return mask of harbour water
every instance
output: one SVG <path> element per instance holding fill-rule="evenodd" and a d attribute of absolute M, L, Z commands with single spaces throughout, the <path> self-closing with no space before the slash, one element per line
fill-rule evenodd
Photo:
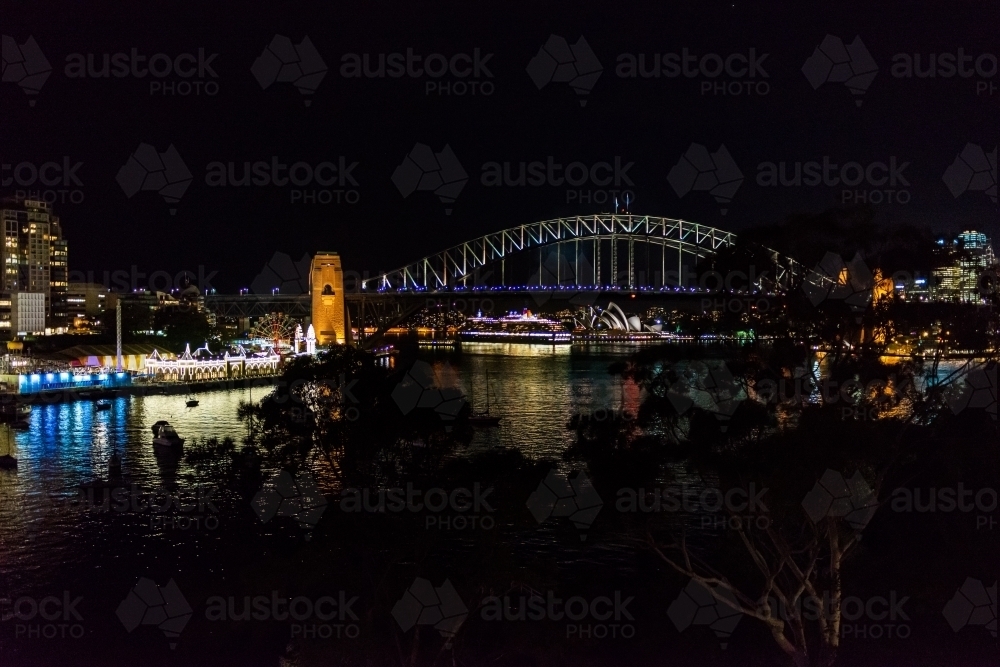
<path fill-rule="evenodd" d="M 209 438 L 233 438 L 238 444 L 247 434 L 247 425 L 236 418 L 239 402 L 261 397 L 269 390 L 257 388 L 255 397 L 247 388 L 201 393 L 198 407 L 187 408 L 184 395 L 123 397 L 112 401 L 112 409 L 98 412 L 90 401 L 36 406 L 30 415 L 30 428 L 21 432 L 0 425 L 0 454 L 9 450 L 19 458 L 17 471 L 0 471 L 0 574 L 8 587 L 27 588 L 78 558 L 80 543 L 69 535 L 78 530 L 87 540 L 100 541 L 104 520 L 89 524 L 89 514 L 58 513 L 77 495 L 80 484 L 107 477 L 108 463 L 114 449 L 121 455 L 125 477 L 131 484 L 148 489 L 167 488 L 184 490 L 200 484 L 197 470 L 183 459 L 176 465 L 166 465 L 153 454 L 151 428 L 155 421 L 167 419 L 187 441 L 186 451 L 195 451 Z M 500 445 L 516 448 L 531 459 L 551 461 L 563 468 L 573 467 L 561 458 L 576 436 L 566 425 L 574 413 L 601 420 L 624 414 L 636 414 L 643 397 L 638 387 L 608 374 L 608 366 L 634 352 L 635 346 L 602 345 L 598 347 L 480 343 L 463 345 L 460 351 L 448 348 L 421 351 L 422 358 L 431 363 L 439 386 L 460 388 L 475 410 L 483 410 L 489 397 L 491 410 L 503 416 L 501 428 L 477 430 L 468 451 L 476 452 Z M 317 479 L 328 481 L 327 493 L 337 491 L 326 475 L 318 474 Z M 946 376 L 957 364 L 944 364 L 939 373 Z M 34 542 L 44 538 L 44 549 Z"/>
<path fill-rule="evenodd" d="M 151 424 L 167 419 L 187 441 L 186 452 L 198 452 L 209 438 L 232 438 L 239 444 L 248 427 L 237 419 L 238 404 L 250 398 L 249 389 L 199 393 L 199 406 L 187 409 L 183 395 L 116 398 L 111 410 L 99 411 L 88 401 L 35 407 L 27 431 L 12 431 L 0 426 L 0 454 L 10 448 L 20 461 L 16 471 L 0 470 L 0 600 L 68 596 L 81 598 L 81 622 L 69 626 L 81 645 L 101 647 L 101 659 L 67 664 L 146 665 L 205 664 L 276 665 L 289 637 L 273 628 L 249 636 L 228 626 L 222 634 L 204 620 L 203 602 L 211 594 L 246 591 L 246 580 L 266 581 L 263 591 L 312 589 L 311 573 L 325 572 L 335 581 L 343 577 L 327 570 L 351 555 L 313 551 L 295 524 L 261 523 L 246 498 L 220 488 L 208 473 L 187 457 L 171 464 L 153 455 Z M 517 449 L 530 460 L 550 462 L 564 472 L 580 466 L 563 456 L 576 437 L 566 424 L 574 413 L 598 420 L 636 412 L 644 398 L 640 389 L 609 374 L 608 367 L 636 351 L 636 345 L 551 346 L 481 343 L 452 348 L 423 349 L 419 356 L 432 365 L 438 386 L 459 388 L 477 411 L 487 404 L 504 417 L 500 428 L 477 430 L 465 453 L 483 452 L 503 446 Z M 616 539 L 581 541 L 574 528 L 554 521 L 537 525 L 531 522 L 502 550 L 515 560 L 552 562 L 563 579 L 574 578 L 573 569 L 599 568 L 601 584 L 629 588 L 649 572 L 633 546 Z M 175 579 L 195 609 L 195 618 L 174 651 L 171 637 L 127 632 L 115 610 L 140 577 L 149 577 L 161 586 Z M 74 647 L 75 636 L 39 643 L 54 626 L 0 622 L 0 655 L 20 657 L 9 664 L 53 664 Z M 112 451 L 118 451 L 131 493 L 127 504 L 80 505 L 80 485 L 106 476 Z M 322 493 L 333 501 L 339 491 L 328 467 L 318 462 L 314 471 Z M 233 661 L 202 660 L 205 645 L 221 647 Z M 652 596 L 647 616 L 663 623 L 661 599 Z M 174 502 L 169 518 L 155 508 Z M 445 548 L 451 554 L 463 553 L 459 542 Z M 103 645 L 107 637 L 118 637 L 122 642 Z M 260 399 L 267 390 L 255 388 L 253 398 Z M 686 483 L 683 469 L 674 476 Z"/>
<path fill-rule="evenodd" d="M 185 458 L 169 465 L 153 454 L 151 425 L 167 419 L 186 440 L 185 452 L 197 451 L 208 438 L 232 438 L 239 444 L 248 427 L 236 418 L 239 402 L 251 398 L 247 389 L 199 393 L 199 406 L 187 409 L 184 395 L 115 398 L 112 409 L 98 412 L 91 401 L 35 406 L 27 431 L 13 431 L 0 426 L 0 453 L 9 446 L 20 462 L 16 471 L 0 470 L 0 600 L 67 591 L 84 595 L 87 619 L 100 614 L 101 634 L 115 631 L 113 610 L 117 601 L 141 573 L 168 573 L 172 578 L 203 577 L 224 582 L 241 566 L 232 564 L 229 518 L 250 522 L 256 519 L 246 501 L 220 493 L 212 496 L 213 514 L 185 517 L 205 523 L 185 530 L 163 523 L 141 498 L 179 498 L 197 504 L 201 486 L 212 482 Z M 438 385 L 459 387 L 476 409 L 484 409 L 489 391 L 490 410 L 504 415 L 501 428 L 477 431 L 466 452 L 482 451 L 501 445 L 519 448 L 527 457 L 567 466 L 559 457 L 574 440 L 566 422 L 575 411 L 603 418 L 615 411 L 637 409 L 640 392 L 609 377 L 608 366 L 635 348 L 477 344 L 458 349 L 422 350 L 422 357 L 433 366 Z M 112 451 L 120 452 L 124 478 L 142 501 L 120 511 L 113 506 L 84 507 L 77 501 L 80 485 L 106 476 Z M 12 623 L 0 624 L 0 644 L 32 652 L 39 645 L 17 641 Z M 327 476 L 317 475 L 324 492 L 334 494 Z M 254 399 L 260 399 L 266 390 L 254 388 Z M 273 654 L 259 664 L 275 664 Z M 207 531 L 208 521 L 220 527 Z M 88 636 L 95 632 L 86 622 Z"/>

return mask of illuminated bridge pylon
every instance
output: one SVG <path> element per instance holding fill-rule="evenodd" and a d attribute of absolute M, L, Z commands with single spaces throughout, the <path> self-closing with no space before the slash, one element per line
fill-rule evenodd
<path fill-rule="evenodd" d="M 681 276 L 700 260 L 736 243 L 736 235 L 732 232 L 684 220 L 636 215 L 601 214 L 560 218 L 526 224 L 485 235 L 422 258 L 405 266 L 362 281 L 362 291 L 372 293 L 441 292 L 483 289 L 528 290 L 545 284 L 595 289 L 616 288 L 663 288 L 679 284 Z M 794 274 L 802 275 L 803 266 L 768 249 L 772 285 L 788 285 Z"/>

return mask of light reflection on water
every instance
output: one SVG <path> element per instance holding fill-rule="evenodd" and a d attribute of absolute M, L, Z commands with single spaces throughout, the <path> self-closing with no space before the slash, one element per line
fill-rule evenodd
<path fill-rule="evenodd" d="M 238 403 L 249 398 L 246 388 L 198 394 L 199 406 L 187 409 L 182 395 L 115 398 L 111 410 L 97 411 L 92 401 L 36 406 L 30 416 L 30 430 L 17 432 L 0 425 L 0 452 L 6 452 L 8 436 L 20 464 L 16 471 L 0 471 L 0 575 L 24 588 L 70 566 L 95 567 L 95 554 L 108 547 L 108 518 L 66 509 L 64 502 L 77 497 L 79 484 L 108 476 L 108 462 L 115 448 L 121 454 L 124 479 L 147 490 L 163 487 L 185 489 L 208 483 L 187 461 L 168 466 L 153 454 L 151 425 L 158 420 L 168 420 L 185 440 L 188 452 L 206 439 L 231 437 L 239 443 L 246 434 L 246 426 L 236 418 Z M 574 411 L 636 410 L 641 397 L 634 386 L 626 390 L 606 373 L 609 364 L 635 349 L 630 347 L 513 346 L 485 344 L 456 350 L 442 349 L 423 352 L 422 357 L 431 363 L 442 384 L 458 386 L 477 410 L 485 408 L 488 385 L 491 412 L 502 414 L 501 428 L 477 430 L 468 452 L 480 451 L 499 445 L 518 447 L 530 458 L 554 460 L 562 469 L 573 466 L 560 458 L 575 436 L 565 427 Z M 148 528 L 131 536 L 132 547 L 144 552 L 155 535 Z M 258 389 L 253 394 L 258 401 L 267 390 Z M 543 526 L 539 538 L 548 533 Z"/>
<path fill-rule="evenodd" d="M 236 419 L 237 404 L 248 397 L 247 389 L 199 394 L 200 406 L 186 409 L 184 396 L 151 396 L 114 399 L 112 409 L 98 412 L 90 401 L 35 406 L 29 418 L 30 429 L 15 432 L 6 425 L 0 426 L 0 452 L 6 453 L 8 445 L 18 459 L 17 471 L 0 471 L 0 576 L 10 586 L 30 588 L 74 566 L 90 569 L 101 568 L 101 562 L 94 562 L 95 553 L 121 545 L 108 545 L 106 515 L 84 512 L 70 502 L 77 498 L 80 484 L 108 477 L 108 463 L 114 449 L 120 453 L 125 481 L 145 489 L 193 487 L 208 480 L 198 480 L 192 468 L 183 462 L 178 466 L 165 465 L 153 455 L 151 425 L 162 418 L 171 422 L 191 446 L 210 437 L 240 437 L 245 427 Z M 156 534 L 148 528 L 136 540 L 136 548 L 142 549 L 141 541 Z"/>
<path fill-rule="evenodd" d="M 186 408 L 183 395 L 116 398 L 110 411 L 96 411 L 92 402 L 36 406 L 30 417 L 30 429 L 19 433 L 0 425 L 0 453 L 6 453 L 8 438 L 20 462 L 17 471 L 0 471 L 0 578 L 15 588 L 30 588 L 69 568 L 101 568 L 101 554 L 111 548 L 108 518 L 61 510 L 56 501 L 76 496 L 78 484 L 107 475 L 108 461 L 114 448 L 121 453 L 125 479 L 149 489 L 164 486 L 186 489 L 208 482 L 185 460 L 174 466 L 165 465 L 153 455 L 151 425 L 162 418 L 174 425 L 190 450 L 206 439 L 231 437 L 239 443 L 247 429 L 236 417 L 239 401 L 249 399 L 249 392 L 245 389 L 198 394 L 199 407 Z M 552 460 L 564 473 L 579 465 L 561 458 L 576 436 L 566 425 L 574 412 L 606 419 L 612 412 L 636 414 L 643 397 L 638 388 L 608 375 L 608 366 L 635 351 L 635 346 L 521 346 L 488 343 L 421 351 L 421 357 L 431 363 L 441 384 L 459 387 L 476 410 L 484 410 L 488 391 L 491 411 L 503 416 L 500 428 L 477 430 L 468 452 L 482 451 L 500 445 L 519 448 L 528 458 Z M 156 534 L 148 529 L 130 534 L 126 546 L 136 553 L 157 553 Z M 557 522 L 546 522 L 526 538 L 529 545 L 554 545 Z M 945 376 L 954 366 L 942 364 L 938 376 Z M 559 557 L 571 561 L 575 552 L 565 551 Z M 261 399 L 266 390 L 258 389 L 253 398 Z"/>
<path fill-rule="evenodd" d="M 558 460 L 575 439 L 575 433 L 566 428 L 571 416 L 579 412 L 599 419 L 610 418 L 610 413 L 625 411 L 636 415 L 641 398 L 638 388 L 630 383 L 624 384 L 607 373 L 609 364 L 634 352 L 634 346 L 609 345 L 597 347 L 561 345 L 516 345 L 501 343 L 463 344 L 461 351 L 441 349 L 423 355 L 443 375 L 451 366 L 459 370 L 459 386 L 475 411 L 485 409 L 488 384 L 492 411 L 503 416 L 500 429 L 477 431 L 472 446 L 488 446 L 498 440 L 508 446 L 515 446 L 530 458 Z"/>

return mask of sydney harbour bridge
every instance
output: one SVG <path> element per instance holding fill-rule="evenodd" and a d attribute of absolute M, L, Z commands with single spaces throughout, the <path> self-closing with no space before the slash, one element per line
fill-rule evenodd
<path fill-rule="evenodd" d="M 352 321 L 386 331 L 422 308 L 460 298 L 466 303 L 473 297 L 494 299 L 546 295 L 569 295 L 584 291 L 596 295 L 676 296 L 693 295 L 773 295 L 786 292 L 810 272 L 795 260 L 758 245 L 754 250 L 757 272 L 734 279 L 714 272 L 694 271 L 723 250 L 737 247 L 736 233 L 686 220 L 642 215 L 608 213 L 543 220 L 500 230 L 447 248 L 390 271 L 371 276 L 355 273 L 345 266 L 345 297 Z M 218 296 L 210 300 L 209 307 L 222 315 L 252 315 L 276 308 L 294 316 L 309 312 L 308 296 L 267 295 L 234 297 Z"/>
<path fill-rule="evenodd" d="M 404 294 L 409 293 L 430 294 L 471 290 L 530 291 L 536 288 L 662 290 L 685 286 L 680 278 L 701 260 L 736 244 L 736 233 L 701 224 L 677 219 L 626 214 L 600 214 L 560 218 L 530 223 L 488 234 L 427 256 L 392 271 L 361 279 L 355 295 L 382 293 Z M 799 263 L 769 250 L 769 284 L 754 284 L 753 289 L 778 288 L 803 270 Z"/>

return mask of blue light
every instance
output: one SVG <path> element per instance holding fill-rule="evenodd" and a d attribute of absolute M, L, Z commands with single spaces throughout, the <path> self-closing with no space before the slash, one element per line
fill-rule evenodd
<path fill-rule="evenodd" d="M 60 380 L 65 380 L 69 378 L 69 373 L 65 372 L 61 372 L 63 373 L 60 373 Z"/>
<path fill-rule="evenodd" d="M 98 379 L 102 381 L 103 381 L 107 379 L 107 374 L 101 373 L 103 374 L 99 374 Z"/>
<path fill-rule="evenodd" d="M 52 373 L 48 373 L 47 375 L 46 373 L 46 380 L 50 381 L 53 380 L 54 376 Z"/>
<path fill-rule="evenodd" d="M 32 382 L 39 382 L 40 380 L 40 375 L 36 374 L 32 374 L 30 377 Z"/>

